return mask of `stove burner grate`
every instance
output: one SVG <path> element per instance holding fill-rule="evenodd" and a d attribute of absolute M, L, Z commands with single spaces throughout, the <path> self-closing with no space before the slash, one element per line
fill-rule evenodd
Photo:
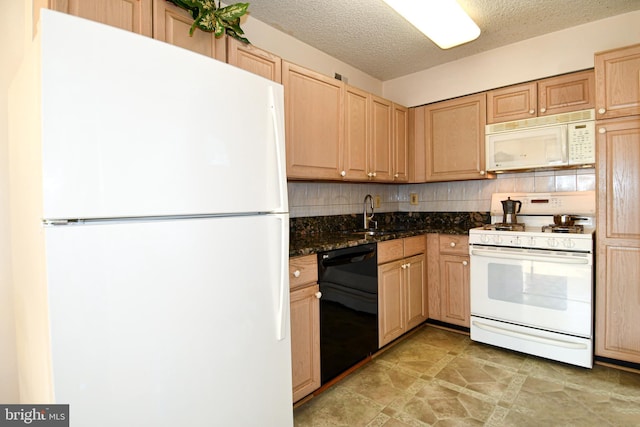
<path fill-rule="evenodd" d="M 575 224 L 573 225 L 561 225 L 551 224 L 542 227 L 542 232 L 563 233 L 582 234 L 584 231 L 584 226 Z"/>
<path fill-rule="evenodd" d="M 524 231 L 526 226 L 522 223 L 496 223 L 494 224 L 487 225 L 483 228 L 486 230 L 507 231 Z"/>

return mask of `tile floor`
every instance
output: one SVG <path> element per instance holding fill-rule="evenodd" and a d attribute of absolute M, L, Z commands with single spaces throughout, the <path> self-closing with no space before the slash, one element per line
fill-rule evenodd
<path fill-rule="evenodd" d="M 473 342 L 465 335 L 428 326 L 424 326 L 408 338 L 393 347 L 327 390 L 294 409 L 294 422 L 296 427 L 319 426 L 383 426 L 387 427 L 422 426 L 640 426 L 640 375 L 597 365 L 591 370 L 529 356 Z"/>

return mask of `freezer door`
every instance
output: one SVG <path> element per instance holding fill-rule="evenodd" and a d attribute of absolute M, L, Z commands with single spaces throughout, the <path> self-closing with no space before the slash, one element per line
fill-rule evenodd
<path fill-rule="evenodd" d="M 285 214 L 253 217 L 122 223 L 81 226 L 50 227 L 46 230 L 49 306 L 53 377 L 56 403 L 70 403 L 73 425 L 98 427 L 129 426 L 292 426 L 291 377 L 287 259 L 288 219 Z"/>
<path fill-rule="evenodd" d="M 97 23 L 46 10 L 42 17 L 42 151 L 45 218 L 95 218 L 168 215 L 218 214 L 248 212 L 287 212 L 283 106 L 283 89 L 281 85 L 219 61 L 146 37 Z"/>

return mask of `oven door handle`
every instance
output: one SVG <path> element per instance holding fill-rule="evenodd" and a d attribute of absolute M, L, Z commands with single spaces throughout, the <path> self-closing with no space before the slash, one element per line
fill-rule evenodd
<path fill-rule="evenodd" d="M 511 259 L 523 261 L 537 261 L 557 263 L 568 264 L 589 264 L 590 262 L 589 257 L 579 258 L 565 256 L 522 253 L 497 252 L 493 251 L 472 249 L 470 254 L 474 256 L 488 257 L 496 259 Z"/>
<path fill-rule="evenodd" d="M 578 343 L 543 337 L 523 332 L 515 331 L 509 329 L 490 325 L 477 321 L 473 321 L 473 326 L 491 332 L 512 337 L 530 341 L 540 343 L 571 349 L 582 349 L 587 348 L 587 345 L 583 343 Z"/>

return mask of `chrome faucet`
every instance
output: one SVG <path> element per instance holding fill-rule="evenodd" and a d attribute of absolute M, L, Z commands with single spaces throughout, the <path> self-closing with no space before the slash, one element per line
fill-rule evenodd
<path fill-rule="evenodd" d="M 364 199 L 364 210 L 363 214 L 364 220 L 364 226 L 365 230 L 372 228 L 377 229 L 377 221 L 373 221 L 374 215 L 374 204 L 373 197 L 369 194 L 367 194 Z M 369 205 L 371 212 L 370 217 L 367 212 Z M 373 227 L 370 226 L 373 222 Z"/>

